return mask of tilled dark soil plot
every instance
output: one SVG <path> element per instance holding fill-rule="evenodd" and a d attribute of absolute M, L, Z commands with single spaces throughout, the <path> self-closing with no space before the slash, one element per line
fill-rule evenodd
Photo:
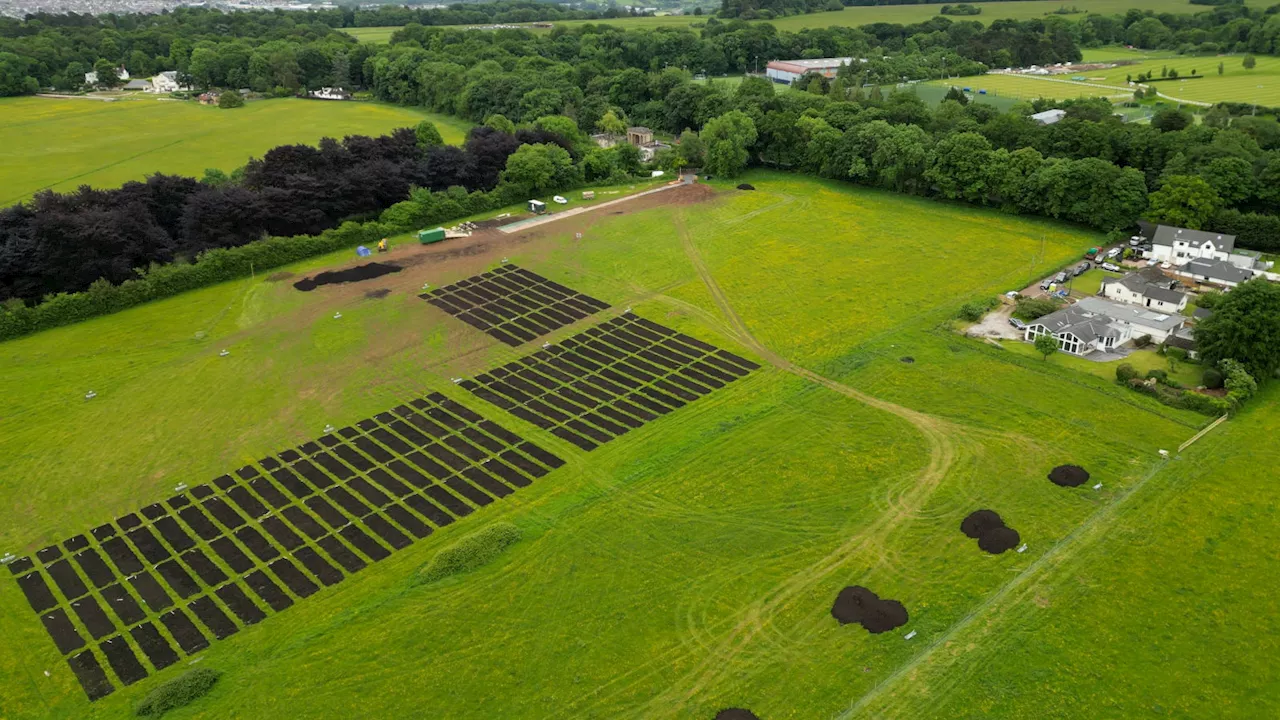
<path fill-rule="evenodd" d="M 312 277 L 305 278 L 294 283 L 294 288 L 307 293 L 323 285 L 350 283 L 374 279 L 389 274 L 401 272 L 403 268 L 396 264 L 374 262 L 341 270 L 322 272 Z"/>
<path fill-rule="evenodd" d="M 761 720 L 758 716 L 749 710 L 740 708 L 729 708 L 720 711 L 715 717 L 715 720 Z"/>
<path fill-rule="evenodd" d="M 1090 474 L 1081 467 L 1074 465 L 1062 465 L 1056 467 L 1049 473 L 1048 478 L 1054 484 L 1065 487 L 1074 487 L 1079 486 L 1088 481 Z"/>
<path fill-rule="evenodd" d="M 840 591 L 830 613 L 842 624 L 858 623 L 873 634 L 883 633 L 906 624 L 909 616 L 905 608 L 899 601 L 881 599 L 877 594 L 862 586 L 849 586 Z"/>

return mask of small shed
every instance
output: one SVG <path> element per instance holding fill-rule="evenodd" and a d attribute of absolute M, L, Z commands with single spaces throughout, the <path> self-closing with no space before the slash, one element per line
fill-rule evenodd
<path fill-rule="evenodd" d="M 546 212 L 546 205 L 544 202 L 537 200 L 528 200 L 528 207 L 529 211 L 538 214 L 542 214 Z"/>
<path fill-rule="evenodd" d="M 418 235 L 418 239 L 421 244 L 430 244 L 444 240 L 446 236 L 446 230 L 442 227 L 438 227 L 433 229 L 424 229 L 419 231 Z"/>

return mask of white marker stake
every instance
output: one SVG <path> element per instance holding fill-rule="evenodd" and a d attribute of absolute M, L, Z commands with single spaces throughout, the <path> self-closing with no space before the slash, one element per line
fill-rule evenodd
<path fill-rule="evenodd" d="M 914 630 L 904 636 L 904 640 L 910 640 L 916 636 L 917 633 L 918 632 Z"/>
<path fill-rule="evenodd" d="M 1094 491 L 1095 490 L 1099 490 L 1103 487 L 1102 483 L 1098 483 L 1093 486 Z"/>
<path fill-rule="evenodd" d="M 335 429 L 333 425 L 327 423 L 323 431 L 326 434 L 334 432 Z"/>
<path fill-rule="evenodd" d="M 225 357 L 230 355 L 230 354 L 229 350 L 225 349 L 223 349 L 219 354 L 220 357 Z"/>
<path fill-rule="evenodd" d="M 85 399 L 91 399 L 96 398 L 97 394 L 96 392 L 91 390 L 85 395 Z"/>
<path fill-rule="evenodd" d="M 1021 547 L 1018 548 L 1016 552 L 1021 553 L 1025 552 L 1028 548 L 1027 544 L 1024 543 Z"/>

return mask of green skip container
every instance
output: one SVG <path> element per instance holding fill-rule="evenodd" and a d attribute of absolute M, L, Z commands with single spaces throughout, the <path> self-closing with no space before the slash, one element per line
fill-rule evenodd
<path fill-rule="evenodd" d="M 418 239 L 421 244 L 428 244 L 438 242 L 445 239 L 446 235 L 446 231 L 442 226 L 437 228 L 420 230 L 418 234 Z"/>

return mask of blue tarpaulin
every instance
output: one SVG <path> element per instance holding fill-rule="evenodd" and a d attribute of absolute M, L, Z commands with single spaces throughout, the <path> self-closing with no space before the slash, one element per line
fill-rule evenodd
<path fill-rule="evenodd" d="M 367 247 L 363 246 L 359 246 L 356 251 L 358 256 L 363 257 L 367 257 L 372 255 L 372 253 Z"/>

